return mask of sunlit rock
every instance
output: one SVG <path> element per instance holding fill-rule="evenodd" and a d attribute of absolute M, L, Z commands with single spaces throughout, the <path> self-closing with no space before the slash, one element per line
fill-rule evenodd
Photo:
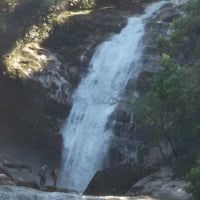
<path fill-rule="evenodd" d="M 144 178 L 139 181 L 128 191 L 127 195 L 135 195 L 136 191 L 140 188 L 140 194 L 143 194 L 150 195 L 156 198 L 160 199 L 181 200 L 191 200 L 192 196 L 185 191 L 184 188 L 190 184 L 184 181 L 185 180 L 180 180 L 175 177 L 175 173 L 169 168 L 162 168 L 159 172 L 155 173 Z"/>

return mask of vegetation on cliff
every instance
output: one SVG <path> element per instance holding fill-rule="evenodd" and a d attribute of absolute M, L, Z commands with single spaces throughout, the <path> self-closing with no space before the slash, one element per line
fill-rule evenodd
<path fill-rule="evenodd" d="M 159 146 L 162 152 L 160 144 L 164 141 L 170 145 L 173 153 L 173 157 L 164 156 L 168 164 L 176 168 L 179 175 L 185 175 L 189 172 L 188 179 L 191 183 L 190 190 L 198 200 L 200 195 L 199 188 L 199 164 L 195 167 L 194 167 L 189 174 L 190 169 L 194 164 L 200 153 L 200 108 L 199 104 L 200 98 L 200 79 L 199 75 L 200 71 L 200 62 L 199 58 L 200 50 L 200 28 L 199 24 L 200 15 L 199 11 L 200 7 L 200 0 L 194 0 L 189 2 L 186 8 L 184 17 L 178 18 L 173 21 L 171 29 L 172 33 L 170 38 L 168 39 L 161 35 L 159 36 L 157 41 L 160 54 L 162 55 L 162 59 L 160 63 L 160 68 L 153 76 L 150 81 L 151 85 L 149 91 L 141 95 L 138 100 L 134 103 L 134 107 L 136 110 L 136 118 L 138 122 L 137 130 L 145 133 L 147 138 L 146 143 L 149 145 L 155 144 Z"/>
<path fill-rule="evenodd" d="M 7 72 L 7 75 L 13 78 L 25 79 L 27 75 L 26 70 L 27 69 L 37 72 L 38 68 L 35 59 L 31 56 L 21 63 L 21 58 L 24 57 L 22 50 L 27 43 L 36 43 L 51 49 L 59 55 L 59 58 L 65 62 L 72 58 L 77 55 L 84 51 L 84 48 L 93 40 L 94 44 L 96 40 L 101 41 L 104 36 L 109 32 L 115 32 L 121 28 L 120 22 L 123 17 L 116 12 L 116 8 L 122 8 L 123 6 L 128 4 L 128 10 L 136 10 L 140 7 L 137 1 L 130 2 L 126 0 L 118 1 L 108 1 L 88 0 L 84 1 L 74 0 L 67 1 L 61 0 L 30 0 L 26 1 L 18 0 L 3 0 L 0 4 L 0 34 L 1 38 L 0 41 L 3 45 L 0 49 L 0 56 L 4 56 L 5 71 Z M 104 10 L 98 9 L 103 6 L 109 6 Z M 98 39 L 94 37 L 97 36 L 102 37 Z"/>

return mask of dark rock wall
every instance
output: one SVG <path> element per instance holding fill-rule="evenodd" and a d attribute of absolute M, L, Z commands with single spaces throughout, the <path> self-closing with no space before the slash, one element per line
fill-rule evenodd
<path fill-rule="evenodd" d="M 0 145 L 6 142 L 6 149 L 9 149 L 14 144 L 21 147 L 26 146 L 30 147 L 37 152 L 42 152 L 46 155 L 44 160 L 52 159 L 59 163 L 62 145 L 62 140 L 60 130 L 71 108 L 71 96 L 81 79 L 86 74 L 89 61 L 96 46 L 111 34 L 119 32 L 126 22 L 127 16 L 137 12 L 143 11 L 141 5 L 133 5 L 134 9 L 130 9 L 126 10 L 113 7 L 105 8 L 99 8 L 86 15 L 79 14 L 72 16 L 63 24 L 49 24 L 50 32 L 48 36 L 39 44 L 37 38 L 29 36 L 35 34 L 41 36 L 39 29 L 50 22 L 45 16 L 51 16 L 51 10 L 38 1 L 26 1 L 16 0 L 16 6 L 9 6 L 4 0 L 0 4 L 0 91 L 1 96 L 0 101 Z M 68 82 L 68 88 L 61 87 L 60 93 L 70 90 L 66 95 L 54 95 L 58 89 L 59 79 Z M 45 61 L 45 69 L 27 76 L 27 73 L 35 67 L 43 64 L 43 56 L 48 62 Z M 59 4 L 56 8 L 55 14 L 58 15 L 60 10 L 65 9 L 66 5 Z M 47 84 L 49 80 L 54 78 L 57 82 Z M 6 62 L 5 59 L 9 60 L 9 70 Z M 16 47 L 20 41 L 21 48 Z M 24 71 L 15 70 L 23 68 Z M 18 48 L 13 54 L 12 51 Z M 51 60 L 53 54 L 53 63 Z M 44 87 L 45 83 L 48 87 Z M 36 27 L 36 30 L 31 27 Z"/>
<path fill-rule="evenodd" d="M 86 194 L 95 195 L 121 195 L 125 193 L 126 193 L 128 187 L 129 189 L 133 184 L 135 182 L 141 178 L 143 174 L 143 173 L 141 168 L 137 166 L 132 166 L 128 164 L 123 164 L 112 168 L 108 168 L 103 171 L 99 172 L 97 172 L 95 176 L 90 183 L 84 193 Z"/>

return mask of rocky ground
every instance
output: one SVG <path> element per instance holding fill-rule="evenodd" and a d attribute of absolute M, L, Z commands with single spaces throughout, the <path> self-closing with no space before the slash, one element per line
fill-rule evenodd
<path fill-rule="evenodd" d="M 31 159 L 33 160 L 35 158 L 29 158 L 29 162 L 23 162 L 25 161 L 24 160 L 28 161 L 28 158 L 24 158 L 22 159 L 23 161 L 20 161 L 20 157 L 18 160 L 16 154 L 14 158 L 11 156 L 6 155 L 1 153 L 0 158 L 0 184 L 12 185 L 16 185 L 30 187 L 37 189 L 39 189 L 39 185 L 38 184 L 39 182 L 38 171 L 41 166 L 39 163 L 35 163 L 31 162 Z M 53 182 L 53 181 L 51 177 L 50 178 L 50 173 L 51 169 L 48 169 L 47 176 L 47 184 L 52 186 Z M 30 155 L 33 156 L 35 155 Z"/>
<path fill-rule="evenodd" d="M 52 199 L 57 200 L 79 200 L 83 199 L 90 200 L 118 200 L 122 199 L 127 200 L 155 200 L 157 199 L 146 196 L 135 197 L 117 196 L 108 196 L 102 197 L 104 196 L 99 197 L 89 196 L 84 196 L 72 193 L 67 193 L 69 194 L 64 193 L 60 193 L 56 192 L 52 193 L 37 191 L 33 189 L 21 187 L 15 187 L 17 186 L 12 187 L 8 186 L 0 186 L 0 198 L 3 198 L 7 200 L 13 200 L 13 198 L 16 200 L 23 200 L 28 199 L 33 200 L 31 199 L 46 200 Z"/>
<path fill-rule="evenodd" d="M 3 196 L 6 200 L 14 198 L 22 200 L 22 196 L 26 196 L 31 199 L 35 196 L 43 199 L 53 197 L 61 199 L 83 199 L 81 198 L 88 199 L 121 199 L 123 195 L 120 194 L 120 198 L 115 194 L 123 191 L 124 195 L 123 199 L 129 200 L 144 200 L 148 199 L 151 200 L 157 199 L 164 200 L 168 199 L 173 200 L 192 200 L 192 196 L 185 192 L 184 188 L 190 185 L 183 180 L 178 179 L 173 171 L 169 168 L 163 168 L 158 172 L 151 174 L 140 180 L 134 185 L 131 187 L 129 184 L 130 189 L 126 193 L 127 184 L 126 179 L 129 177 L 130 180 L 136 177 L 134 174 L 126 170 L 126 174 L 128 172 L 128 175 L 124 174 L 114 173 L 110 169 L 108 173 L 112 175 L 111 179 L 113 180 L 113 176 L 116 177 L 113 185 L 112 180 L 108 186 L 108 182 L 100 182 L 102 181 L 106 181 L 101 178 L 101 172 L 97 182 L 98 175 L 94 178 L 96 189 L 96 194 L 93 187 L 89 186 L 85 193 L 88 192 L 94 196 L 80 196 L 76 191 L 72 191 L 65 189 L 57 188 L 52 185 L 52 180 L 50 180 L 50 176 L 48 176 L 47 185 L 39 188 L 37 177 L 37 172 L 35 168 L 29 164 L 24 164 L 17 160 L 15 160 L 10 157 L 0 154 L 0 186 L 0 198 Z M 107 194 L 111 195 L 111 189 L 115 196 L 106 197 L 106 188 L 108 189 Z M 94 186 L 94 182 L 92 180 L 91 185 Z M 147 196 L 140 196 L 142 195 L 149 195 Z M 101 197 L 94 197 L 96 196 L 103 196 Z M 105 175 L 106 171 L 103 172 Z M 135 172 L 138 175 L 139 174 Z"/>

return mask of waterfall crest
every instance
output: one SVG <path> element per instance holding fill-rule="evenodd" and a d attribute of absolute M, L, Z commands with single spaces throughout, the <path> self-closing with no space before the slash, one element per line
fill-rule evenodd
<path fill-rule="evenodd" d="M 117 104 L 117 99 L 119 99 L 131 75 L 135 77 L 139 74 L 141 67 L 140 59 L 141 57 L 143 48 L 141 43 L 142 37 L 145 31 L 145 25 L 148 18 L 153 16 L 166 1 L 160 1 L 148 7 L 143 15 L 129 18 L 127 25 L 119 34 L 115 35 L 107 41 L 100 45 L 96 50 L 90 62 L 89 74 L 82 80 L 73 97 L 73 105 L 70 114 L 62 131 L 63 137 L 63 146 L 62 169 L 60 176 L 60 182 L 61 186 L 79 191 L 84 191 L 94 174 L 103 167 L 103 161 L 107 153 L 112 136 L 112 132 L 108 130 L 105 132 L 105 126 L 109 116 L 114 110 Z"/>

